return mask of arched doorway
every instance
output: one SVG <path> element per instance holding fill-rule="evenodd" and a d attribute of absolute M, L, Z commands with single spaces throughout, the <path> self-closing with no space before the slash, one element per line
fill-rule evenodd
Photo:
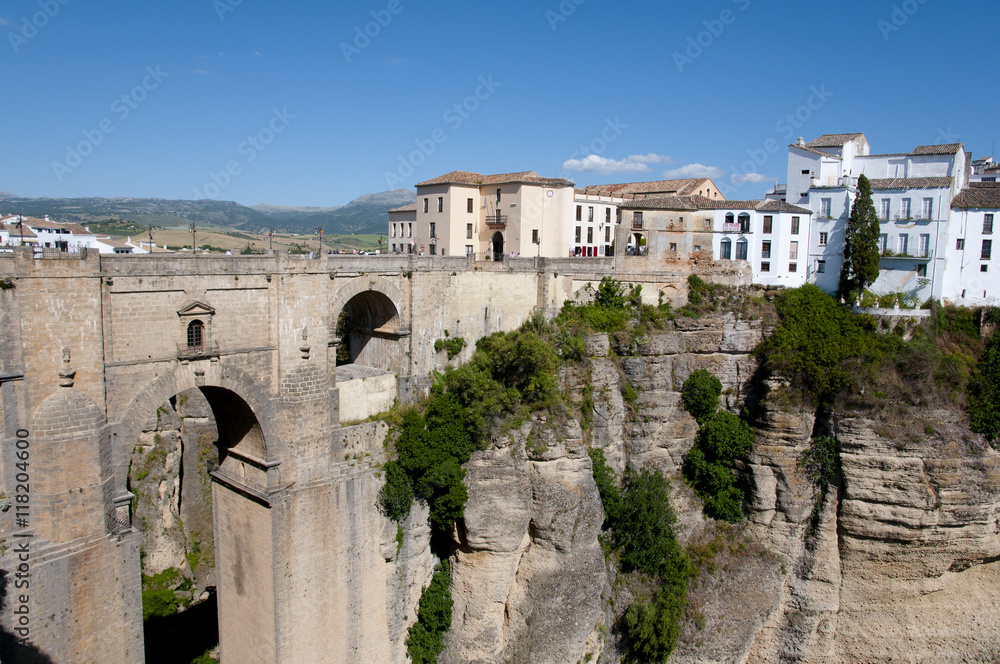
<path fill-rule="evenodd" d="M 402 349 L 399 312 L 391 299 L 380 291 L 366 290 L 352 297 L 338 314 L 336 327 L 337 365 L 356 364 L 389 371 L 400 371 L 406 352 Z"/>
<path fill-rule="evenodd" d="M 637 256 L 646 254 L 646 242 L 642 233 L 633 233 L 628 236 L 627 254 Z"/>
<path fill-rule="evenodd" d="M 499 231 L 494 233 L 492 240 L 493 260 L 496 261 L 502 261 L 504 254 L 504 241 L 503 234 Z"/>

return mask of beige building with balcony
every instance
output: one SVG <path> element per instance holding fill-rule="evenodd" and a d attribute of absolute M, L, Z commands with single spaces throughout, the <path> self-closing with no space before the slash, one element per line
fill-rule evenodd
<path fill-rule="evenodd" d="M 562 256 L 569 241 L 569 227 L 560 223 L 573 203 L 574 184 L 566 179 L 545 178 L 533 171 L 506 174 L 488 175 L 462 171 L 455 171 L 418 184 L 413 243 L 423 254 L 449 256 L 462 255 L 473 256 L 478 260 L 502 260 L 504 255 L 527 256 Z"/>

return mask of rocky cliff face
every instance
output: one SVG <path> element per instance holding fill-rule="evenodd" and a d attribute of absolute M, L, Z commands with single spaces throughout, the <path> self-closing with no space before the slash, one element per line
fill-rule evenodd
<path fill-rule="evenodd" d="M 217 466 L 218 452 L 213 443 L 217 440 L 217 430 L 211 408 L 199 390 L 190 390 L 161 405 L 145 425 L 133 454 L 129 477 L 130 490 L 136 495 L 135 519 L 143 531 L 143 574 L 154 575 L 170 568 L 193 580 L 192 593 L 196 599 L 206 587 L 214 586 L 214 545 L 210 471 Z"/>
<path fill-rule="evenodd" d="M 757 367 L 751 353 L 764 334 L 759 325 L 723 316 L 679 320 L 673 330 L 644 339 L 625 357 L 615 357 L 606 337 L 588 339 L 588 369 L 563 377 L 580 392 L 588 381 L 593 391 L 593 425 L 587 433 L 538 423 L 474 456 L 467 466 L 470 498 L 453 570 L 454 620 L 442 661 L 456 662 L 615 661 L 613 591 L 597 539 L 602 513 L 582 441 L 603 449 L 612 468 L 655 466 L 671 479 L 682 540 L 698 551 L 712 550 L 713 562 L 692 584 L 681 638 L 670 662 L 1000 662 L 1000 456 L 961 425 L 958 411 L 919 412 L 924 435 L 850 413 L 816 413 L 782 399 L 781 384 L 760 385 L 752 380 Z M 747 523 L 731 529 L 703 519 L 700 502 L 679 476 L 683 456 L 693 443 L 698 426 L 680 406 L 680 389 L 691 370 L 705 368 L 723 380 L 725 407 L 735 410 L 763 393 L 754 448 L 745 471 L 754 488 Z M 835 434 L 840 444 L 841 471 L 824 497 L 798 463 L 814 435 Z M 630 404 L 626 382 L 639 394 Z"/>

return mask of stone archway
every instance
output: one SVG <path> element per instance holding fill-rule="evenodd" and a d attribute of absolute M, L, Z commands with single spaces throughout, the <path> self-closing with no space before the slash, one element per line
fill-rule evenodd
<path fill-rule="evenodd" d="M 407 373 L 407 339 L 410 334 L 404 294 L 395 285 L 384 279 L 357 278 L 350 281 L 336 293 L 331 308 L 332 347 L 337 351 L 337 365 L 354 364 L 399 374 Z"/>
<path fill-rule="evenodd" d="M 274 518 L 272 504 L 281 487 L 278 472 L 279 466 L 267 444 L 266 426 L 273 418 L 273 408 L 265 394 L 238 371 L 220 369 L 216 364 L 205 361 L 183 366 L 151 383 L 135 397 L 127 410 L 128 415 L 116 426 L 118 443 L 127 447 L 138 441 L 136 422 L 151 415 L 158 417 L 158 406 L 191 389 L 200 390 L 213 414 L 218 434 L 216 443 L 219 464 L 210 472 L 218 615 L 218 634 L 223 662 L 273 662 L 276 658 L 276 595 L 274 575 Z"/>

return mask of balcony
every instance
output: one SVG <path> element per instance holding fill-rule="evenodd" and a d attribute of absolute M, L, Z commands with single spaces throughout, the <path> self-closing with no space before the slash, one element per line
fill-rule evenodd
<path fill-rule="evenodd" d="M 197 345 L 177 344 L 177 358 L 180 360 L 195 360 L 215 357 L 219 357 L 220 354 L 218 341 L 210 341 Z"/>
<path fill-rule="evenodd" d="M 488 215 L 486 218 L 486 224 L 492 229 L 501 229 L 505 228 L 508 222 L 508 216 L 497 214 L 495 215 Z"/>
<path fill-rule="evenodd" d="M 880 258 L 883 259 L 913 260 L 920 261 L 929 261 L 933 259 L 933 252 L 929 251 L 921 252 L 914 254 L 907 252 L 900 253 L 890 250 L 880 252 Z"/>

